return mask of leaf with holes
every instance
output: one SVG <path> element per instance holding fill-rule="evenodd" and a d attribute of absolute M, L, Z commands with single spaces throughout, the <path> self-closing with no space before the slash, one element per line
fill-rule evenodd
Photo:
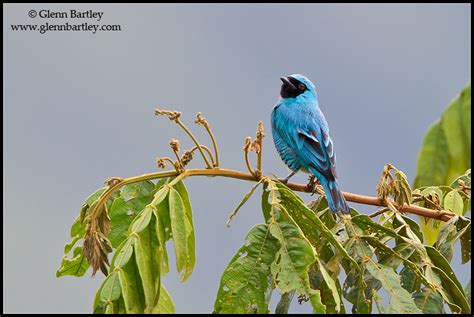
<path fill-rule="evenodd" d="M 261 224 L 253 227 L 246 236 L 245 243 L 238 251 L 227 266 L 223 273 L 214 307 L 214 312 L 223 314 L 232 313 L 268 313 L 268 303 L 265 297 L 267 290 L 270 286 L 269 279 L 271 275 L 270 266 L 274 260 L 279 247 L 279 243 L 270 233 L 267 224 Z"/>
<path fill-rule="evenodd" d="M 69 258 L 65 255 L 62 261 L 61 266 L 56 273 L 56 277 L 66 276 L 66 275 L 79 277 L 83 276 L 89 267 L 89 264 L 83 253 L 83 250 L 82 246 L 76 246 L 73 251 L 73 257 Z"/>
<path fill-rule="evenodd" d="M 390 297 L 390 301 L 386 310 L 387 313 L 398 313 L 405 314 L 422 313 L 415 304 L 413 299 L 409 293 L 400 285 L 400 278 L 391 267 L 376 263 L 372 260 L 367 260 L 366 267 L 367 271 L 376 279 L 380 282 L 382 286 L 388 293 Z"/>
<path fill-rule="evenodd" d="M 310 243 L 304 237 L 299 229 L 292 223 L 286 222 L 274 222 L 269 225 L 270 232 L 280 243 L 280 247 L 271 266 L 271 271 L 275 285 L 279 288 L 281 293 L 289 292 L 295 290 L 299 294 L 309 298 L 314 311 L 318 313 L 325 313 L 325 306 L 321 303 L 320 291 L 311 288 L 309 282 L 308 271 L 309 267 L 316 259 L 314 251 Z"/>

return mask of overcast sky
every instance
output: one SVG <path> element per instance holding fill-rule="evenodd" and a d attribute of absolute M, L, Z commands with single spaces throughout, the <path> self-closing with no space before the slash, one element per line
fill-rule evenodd
<path fill-rule="evenodd" d="M 170 155 L 168 143 L 171 137 L 180 138 L 183 148 L 192 145 L 181 130 L 166 119 L 154 117 L 153 111 L 157 106 L 183 111 L 182 117 L 199 136 L 206 137 L 193 123 L 196 112 L 201 111 L 211 124 L 220 146 L 222 167 L 245 170 L 242 148 L 246 136 L 254 136 L 258 120 L 262 120 L 267 132 L 264 141 L 263 173 L 286 176 L 287 170 L 274 149 L 269 122 L 271 110 L 278 98 L 281 76 L 296 73 L 306 74 L 316 85 L 322 109 L 327 118 L 337 154 L 338 173 L 343 190 L 372 196 L 383 166 L 389 162 L 406 172 L 410 180 L 414 179 L 417 156 L 425 131 L 440 115 L 450 101 L 471 78 L 471 5 L 311 5 L 249 5 L 163 5 L 151 4 L 23 5 L 3 4 L 4 136 L 3 290 L 4 312 L 91 312 L 93 297 L 102 280 L 101 274 L 91 279 L 89 271 L 84 278 L 55 278 L 69 234 L 69 229 L 85 198 L 111 176 L 126 177 L 156 171 L 155 156 Z M 252 226 L 262 221 L 259 191 L 240 212 L 229 229 L 225 227 L 226 218 L 253 184 L 244 181 L 205 177 L 186 180 L 195 215 L 197 261 L 194 273 L 186 283 L 180 283 L 175 270 L 163 280 L 176 305 L 177 312 L 211 312 L 222 272 Z M 12 24 L 66 24 L 119 24 L 122 31 L 93 33 L 84 31 L 54 32 L 12 31 Z M 69 12 L 70 10 L 104 12 L 99 22 L 87 19 L 28 17 L 29 11 Z M 455 264 L 463 285 L 471 275 L 470 267 Z M 291 311 L 310 312 L 310 306 L 293 303 Z M 363 213 L 370 213 L 374 208 L 355 206 Z M 297 175 L 295 181 L 306 182 L 306 175 Z"/>

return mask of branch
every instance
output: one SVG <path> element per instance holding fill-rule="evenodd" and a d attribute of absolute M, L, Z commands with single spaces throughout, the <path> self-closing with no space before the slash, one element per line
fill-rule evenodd
<path fill-rule="evenodd" d="M 213 168 L 215 169 L 187 169 L 182 174 L 175 171 L 171 171 L 145 174 L 129 178 L 122 179 L 105 191 L 100 197 L 95 209 L 91 211 L 90 216 L 97 217 L 102 211 L 102 207 L 114 191 L 125 185 L 141 181 L 176 176 L 172 183 L 174 183 L 187 177 L 196 176 L 218 176 L 256 182 L 260 181 L 260 179 L 251 174 L 236 170 Z M 393 200 L 388 200 L 401 212 L 410 213 L 438 220 L 447 221 L 451 219 L 456 214 L 445 211 L 434 210 L 414 205 L 405 204 L 399 207 Z M 362 195 L 346 192 L 342 192 L 347 201 L 361 204 L 385 207 L 388 206 L 381 198 Z M 295 191 L 311 193 L 306 184 L 288 183 L 286 186 Z"/>

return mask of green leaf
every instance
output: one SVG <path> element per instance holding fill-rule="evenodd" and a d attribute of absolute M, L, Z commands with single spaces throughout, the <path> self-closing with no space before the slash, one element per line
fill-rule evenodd
<path fill-rule="evenodd" d="M 83 250 L 82 246 L 76 246 L 73 251 L 73 257 L 71 258 L 64 256 L 62 260 L 61 266 L 56 273 L 56 277 L 60 277 L 66 275 L 79 277 L 83 276 L 89 267 L 89 263 L 83 254 Z"/>
<path fill-rule="evenodd" d="M 466 296 L 466 298 L 469 304 L 470 302 L 471 304 L 471 279 L 469 279 L 469 281 L 466 285 L 464 289 L 464 292 Z"/>
<path fill-rule="evenodd" d="M 450 104 L 442 116 L 441 121 L 442 128 L 448 142 L 448 145 L 450 160 L 449 168 L 444 185 L 448 185 L 451 181 L 470 167 L 470 161 L 471 157 L 470 152 L 471 148 L 470 137 L 470 120 L 466 120 L 466 117 L 470 117 L 471 100 L 470 102 L 471 89 L 470 82 L 466 87 Z"/>
<path fill-rule="evenodd" d="M 83 223 L 88 211 L 93 204 L 98 200 L 100 196 L 108 187 L 104 187 L 97 190 L 92 194 L 88 197 L 87 197 L 85 202 L 82 206 L 80 213 L 81 224 Z"/>
<path fill-rule="evenodd" d="M 400 264 L 404 262 L 411 266 L 411 267 L 415 267 L 414 263 L 412 266 L 408 263 L 410 256 L 414 253 L 415 249 L 411 244 L 406 242 L 402 242 L 398 244 L 392 249 L 391 249 L 384 244 L 372 237 L 365 237 L 372 246 L 376 246 L 375 240 L 379 243 L 376 247 L 380 248 L 376 250 L 382 254 L 379 259 L 379 263 L 389 266 L 395 269 L 397 269 Z"/>
<path fill-rule="evenodd" d="M 132 217 L 128 213 L 128 205 L 122 197 L 118 197 L 120 198 L 115 199 L 109 209 L 108 214 L 111 220 L 110 223 L 110 232 L 108 237 L 113 247 L 116 248 L 127 238 L 127 234 L 129 226 L 132 221 Z"/>
<path fill-rule="evenodd" d="M 148 180 L 130 184 L 123 187 L 121 191 L 121 195 L 126 202 L 130 212 L 134 216 L 144 209 L 146 205 L 150 204 L 156 191 L 158 190 L 165 181 L 165 179 L 161 179 L 156 185 L 152 182 Z"/>
<path fill-rule="evenodd" d="M 126 312 L 124 300 L 122 296 L 120 296 L 118 300 L 114 301 L 111 305 L 107 305 L 106 307 L 105 314 L 126 314 Z"/>
<path fill-rule="evenodd" d="M 448 304 L 453 313 L 459 313 L 462 311 L 460 306 L 453 302 L 452 298 L 446 291 L 442 285 L 442 281 L 440 277 L 443 273 L 443 272 L 439 273 L 440 270 L 435 267 L 431 265 L 426 265 L 425 268 L 425 275 L 431 284 L 435 286 L 435 288 L 439 294 L 443 297 L 444 301 Z"/>
<path fill-rule="evenodd" d="M 321 292 L 322 299 L 325 306 L 331 306 L 331 311 L 336 312 L 340 312 L 341 302 L 340 293 L 334 280 L 327 271 L 321 261 L 317 259 L 319 269 L 319 273 L 321 274 L 323 280 Z M 328 303 L 328 305 L 325 304 Z"/>
<path fill-rule="evenodd" d="M 174 187 L 177 191 L 182 199 L 183 203 L 184 211 L 186 216 L 186 220 L 185 225 L 186 225 L 187 243 L 187 255 L 183 271 L 181 277 L 180 276 L 181 281 L 187 280 L 192 273 L 194 268 L 196 259 L 195 256 L 195 238 L 193 220 L 193 216 L 192 209 L 187 190 L 183 182 L 179 181 Z"/>
<path fill-rule="evenodd" d="M 434 248 L 438 249 L 441 254 L 450 262 L 453 254 L 453 250 L 455 246 L 455 242 L 459 239 L 461 239 L 461 247 L 462 263 L 464 264 L 470 260 L 470 221 L 465 218 L 454 216 L 448 221 L 444 224 L 436 241 L 433 246 Z M 469 245 L 463 245 L 467 242 Z M 466 241 L 465 241 L 467 237 L 468 241 Z"/>
<path fill-rule="evenodd" d="M 160 262 L 159 243 L 156 231 L 155 217 L 153 216 L 146 227 L 138 233 L 135 243 L 135 257 L 143 288 L 145 297 L 145 313 L 151 313 L 152 311 L 158 303 L 160 292 Z"/>
<path fill-rule="evenodd" d="M 321 299 L 326 308 L 326 313 L 330 314 L 339 313 L 341 309 L 341 294 L 340 287 L 338 288 L 336 283 L 332 277 L 329 274 L 321 261 L 317 259 L 317 263 L 315 263 L 310 267 L 309 274 L 310 285 L 312 289 L 316 289 L 320 290 L 321 294 Z"/>
<path fill-rule="evenodd" d="M 121 191 L 121 196 L 125 201 L 129 201 L 132 199 L 143 196 L 152 195 L 153 192 L 155 188 L 155 184 L 152 182 L 148 180 L 144 180 L 139 182 L 128 184 L 122 187 L 120 193 Z"/>
<path fill-rule="evenodd" d="M 470 129 L 471 125 L 470 121 L 471 105 L 470 97 L 471 95 L 471 84 L 470 81 L 460 94 L 455 97 L 438 121 L 431 126 L 426 134 L 418 157 L 417 168 L 417 173 L 413 187 L 440 185 L 449 185 L 460 175 L 470 168 L 471 154 L 470 156 L 471 144 Z M 440 229 L 432 225 L 437 223 L 433 222 L 427 225 L 422 224 L 426 240 L 428 244 L 432 245 L 436 239 Z"/>
<path fill-rule="evenodd" d="M 470 111 L 471 105 L 470 101 L 471 89 L 471 84 L 469 83 L 461 93 L 453 100 L 442 115 L 440 120 L 429 129 L 424 139 L 423 144 L 418 158 L 417 169 L 417 175 L 415 181 L 415 187 L 439 185 L 448 185 L 459 175 L 465 172 L 470 166 Z"/>
<path fill-rule="evenodd" d="M 361 239 L 367 242 L 375 248 L 379 258 L 379 263 L 396 269 L 402 263 L 403 263 L 413 269 L 417 266 L 409 260 L 410 256 L 412 255 L 415 250 L 415 247 L 409 243 L 405 242 L 401 242 L 396 245 L 393 249 L 389 247 L 385 244 L 381 242 L 378 238 L 371 236 L 362 236 Z"/>
<path fill-rule="evenodd" d="M 271 218 L 270 211 L 271 213 L 271 204 L 269 200 L 270 198 L 270 192 L 274 193 L 276 191 L 272 191 L 272 187 L 266 182 L 264 182 L 262 194 L 261 204 L 262 210 L 263 216 L 264 214 L 265 223 L 269 223 L 268 222 Z"/>
<path fill-rule="evenodd" d="M 369 230 L 370 232 L 371 233 L 376 235 L 380 237 L 387 236 L 389 236 L 395 238 L 399 238 L 399 235 L 392 229 L 386 227 L 375 222 L 369 217 L 366 215 L 361 214 L 356 216 L 352 217 L 352 222 L 358 226 L 360 228 L 364 230 Z"/>
<path fill-rule="evenodd" d="M 239 204 L 229 216 L 226 225 L 227 223 L 227 227 L 230 227 L 230 223 L 231 221 L 238 212 L 240 209 L 248 200 L 252 195 L 256 189 L 261 183 L 264 179 L 263 178 L 255 184 L 251 189 L 243 198 Z"/>
<path fill-rule="evenodd" d="M 463 200 L 460 194 L 455 190 L 453 190 L 446 194 L 444 198 L 444 209 L 451 212 L 455 213 L 459 215 L 462 215 L 463 211 Z"/>
<path fill-rule="evenodd" d="M 358 271 L 353 268 L 349 271 L 344 282 L 343 287 L 343 295 L 349 302 L 353 304 L 352 309 L 352 314 L 370 314 L 372 311 L 372 303 L 371 299 L 366 297 L 365 290 L 368 289 L 367 285 L 365 281 L 365 267 L 361 266 L 361 271 Z"/>
<path fill-rule="evenodd" d="M 414 183 L 414 187 L 417 188 L 423 186 L 438 185 L 442 185 L 446 184 L 446 178 L 449 168 L 450 158 L 449 154 L 446 150 L 448 146 L 448 142 L 442 128 L 440 121 L 437 121 L 429 128 L 423 140 L 423 144 L 418 156 L 416 177 Z"/>
<path fill-rule="evenodd" d="M 456 275 L 451 267 L 449 263 L 443 255 L 436 249 L 430 246 L 425 246 L 428 255 L 431 260 L 435 266 L 442 270 L 457 287 L 457 288 L 461 290 L 463 289 L 461 284 L 457 278 Z"/>
<path fill-rule="evenodd" d="M 82 237 L 85 233 L 85 227 L 82 222 L 80 215 L 75 219 L 75 220 L 72 225 L 70 231 L 70 236 L 71 238 Z"/>
<path fill-rule="evenodd" d="M 464 231 L 460 237 L 461 248 L 462 264 L 464 264 L 471 260 L 471 222 L 469 219 L 462 217 L 461 216 L 457 223 L 457 226 L 458 234 L 463 231 Z"/>
<path fill-rule="evenodd" d="M 368 260 L 366 264 L 366 268 L 371 275 L 376 279 L 381 282 L 382 286 L 388 293 L 390 297 L 389 305 L 386 309 L 388 313 L 399 313 L 403 314 L 422 313 L 415 304 L 411 296 L 400 284 L 400 278 L 392 268 L 384 265 L 375 263 L 373 260 Z"/>
<path fill-rule="evenodd" d="M 438 250 L 434 248 L 429 246 L 425 246 L 428 255 L 435 266 L 431 269 L 440 277 L 444 289 L 446 294 L 451 298 L 451 302 L 457 304 L 461 308 L 463 313 L 468 313 L 470 310 L 470 306 L 463 291 L 462 285 L 457 278 L 448 261 L 440 254 Z"/>
<path fill-rule="evenodd" d="M 121 294 L 121 289 L 120 284 L 119 277 L 118 273 L 114 271 L 109 274 L 104 280 L 97 293 L 94 302 L 94 307 L 93 309 L 94 313 L 105 313 L 106 306 L 112 305 L 112 302 L 116 301 L 120 298 Z"/>
<path fill-rule="evenodd" d="M 111 262 L 110 271 L 114 271 L 115 267 L 121 268 L 122 267 L 129 262 L 131 257 L 132 257 L 133 251 L 133 246 L 135 237 L 130 237 L 122 242 L 118 247 Z"/>
<path fill-rule="evenodd" d="M 167 198 L 170 190 L 170 188 L 168 185 L 162 187 L 155 193 L 152 202 L 149 204 L 152 205 L 157 206 Z"/>
<path fill-rule="evenodd" d="M 315 215 L 313 211 L 306 206 L 299 196 L 298 196 L 281 183 L 276 183 L 281 201 L 281 203 L 291 214 L 292 219 L 299 227 L 310 242 L 317 243 L 315 233 L 314 231 L 317 231 L 346 258 L 358 269 L 360 270 L 358 263 L 348 254 L 346 250 L 334 236 L 334 235 L 319 218 Z"/>
<path fill-rule="evenodd" d="M 144 292 L 141 281 L 139 272 L 136 263 L 134 254 L 131 255 L 131 260 L 121 267 L 118 272 L 123 296 L 125 305 L 125 309 L 127 313 L 132 313 L 139 314 L 144 313 L 145 305 L 145 297 Z M 129 241 L 135 241 L 135 239 L 129 239 Z"/>
<path fill-rule="evenodd" d="M 424 288 L 414 293 L 413 296 L 415 303 L 420 310 L 425 314 L 445 314 L 443 299 L 439 294 L 428 288 Z"/>
<path fill-rule="evenodd" d="M 183 200 L 177 190 L 172 187 L 169 191 L 169 207 L 173 240 L 175 252 L 177 269 L 181 274 L 181 278 L 183 277 L 185 265 L 187 260 L 188 254 L 187 232 L 186 227 L 186 221 L 187 221 L 185 213 Z"/>
<path fill-rule="evenodd" d="M 161 285 L 160 296 L 159 300 L 158 305 L 156 308 L 153 312 L 153 313 L 166 314 L 174 314 L 175 312 L 175 307 L 174 303 L 166 289 L 165 289 L 163 285 Z"/>
<path fill-rule="evenodd" d="M 78 241 L 84 237 L 80 235 L 76 235 L 71 241 L 71 242 L 65 244 L 64 250 L 64 254 L 66 255 L 70 252 L 77 242 Z"/>
<path fill-rule="evenodd" d="M 160 256 L 161 267 L 160 269 L 162 277 L 169 272 L 169 265 L 167 252 L 166 245 L 167 240 L 165 230 L 165 226 L 162 219 L 162 214 L 165 213 L 169 214 L 168 208 L 168 204 L 160 203 L 154 213 L 156 221 L 156 233 L 158 240 L 159 245 L 158 249 Z M 172 230 L 169 228 L 168 226 L 168 230 Z"/>
<path fill-rule="evenodd" d="M 232 313 L 268 313 L 268 302 L 266 302 L 265 294 L 270 286 L 269 279 L 271 275 L 270 266 L 274 260 L 277 251 L 279 247 L 279 243 L 270 233 L 267 224 L 261 224 L 255 226 L 250 230 L 245 239 L 245 243 L 238 251 L 227 266 L 223 273 L 214 307 L 214 312 L 223 314 Z"/>
<path fill-rule="evenodd" d="M 442 282 L 443 290 L 442 295 L 444 294 L 443 298 L 447 301 L 449 306 L 453 309 L 453 312 L 459 312 L 458 307 L 459 307 L 461 312 L 466 313 L 470 313 L 470 304 L 468 303 L 463 290 L 458 288 L 455 282 L 452 281 L 444 271 L 437 267 L 432 267 L 432 271 L 436 273 L 440 278 Z"/>
<path fill-rule="evenodd" d="M 465 184 L 465 185 L 470 187 L 471 185 L 471 169 L 469 168 L 465 173 L 464 175 L 461 175 L 454 180 L 450 185 L 451 188 L 456 189 L 460 188 L 459 180 L 462 180 Z"/>
<path fill-rule="evenodd" d="M 420 245 L 424 241 L 422 232 L 420 227 L 417 222 L 408 217 L 400 215 L 401 214 L 396 214 L 395 218 L 393 220 L 392 224 L 394 228 L 405 227 L 406 236 L 405 234 L 405 236 L 412 240 L 414 240 L 417 244 L 419 241 Z M 416 236 L 416 238 L 413 237 Z"/>
<path fill-rule="evenodd" d="M 154 208 L 154 206 L 150 205 L 148 205 L 145 209 L 138 214 L 132 222 L 129 228 L 129 234 L 139 233 L 140 232 L 146 228 L 151 220 Z"/>
<path fill-rule="evenodd" d="M 56 275 L 58 277 L 66 275 L 80 276 L 84 275 L 83 269 L 87 270 L 89 266 L 87 260 L 83 257 L 78 257 L 79 251 L 82 255 L 82 247 L 76 247 L 71 256 L 68 256 L 69 252 L 74 248 L 77 242 L 83 238 L 85 231 L 84 219 L 88 211 L 93 203 L 96 202 L 100 195 L 105 191 L 107 186 L 96 191 L 87 198 L 81 209 L 80 214 L 73 223 L 70 229 L 70 233 L 71 241 L 65 244 L 64 251 L 64 256 L 60 268 L 57 270 Z M 75 265 L 79 265 L 79 267 L 75 267 Z M 72 256 L 72 259 L 68 258 Z"/>
<path fill-rule="evenodd" d="M 298 228 L 294 224 L 285 221 L 280 223 L 274 222 L 269 225 L 270 232 L 280 243 L 280 247 L 271 266 L 271 271 L 275 285 L 279 288 L 281 293 L 289 292 L 295 289 L 297 293 L 308 296 L 313 308 L 316 313 L 325 313 L 325 306 L 322 304 L 319 290 L 310 289 L 308 271 L 309 267 L 316 259 L 314 251 L 310 243 L 304 237 Z"/>
<path fill-rule="evenodd" d="M 417 274 L 415 270 L 410 269 L 410 268 L 406 266 L 400 271 L 401 283 L 402 287 L 406 289 L 408 292 L 412 293 L 419 290 L 421 286 L 421 282 L 420 278 L 417 278 Z"/>

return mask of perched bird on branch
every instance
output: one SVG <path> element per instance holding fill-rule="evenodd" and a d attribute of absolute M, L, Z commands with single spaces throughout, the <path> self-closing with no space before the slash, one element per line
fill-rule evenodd
<path fill-rule="evenodd" d="M 344 213 L 350 213 L 349 207 L 337 183 L 336 170 L 336 157 L 334 147 L 330 137 L 328 124 L 318 104 L 318 97 L 313 83 L 303 75 L 296 74 L 286 77 L 281 77 L 282 83 L 279 102 L 275 105 L 271 115 L 272 133 L 275 146 L 281 158 L 293 172 L 282 181 L 286 183 L 298 170 L 315 176 L 323 187 L 330 210 L 334 212 L 340 211 Z"/>

